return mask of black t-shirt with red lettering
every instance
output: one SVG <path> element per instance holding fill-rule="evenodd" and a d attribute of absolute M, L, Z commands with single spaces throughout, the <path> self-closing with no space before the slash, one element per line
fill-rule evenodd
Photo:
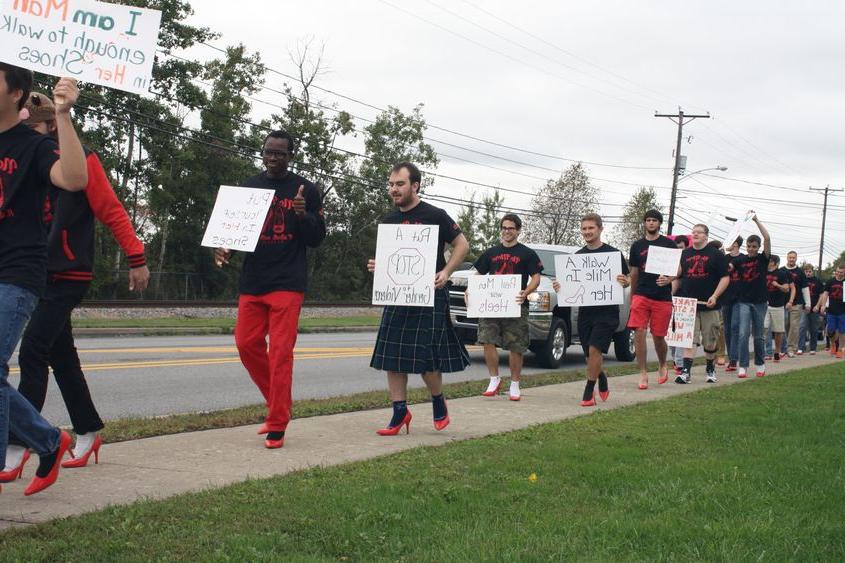
<path fill-rule="evenodd" d="M 760 252 L 753 257 L 745 256 L 743 260 L 734 263 L 735 267 L 738 267 L 741 280 L 740 283 L 738 301 L 744 303 L 749 303 L 756 304 L 767 303 L 768 299 L 767 279 L 769 256 L 763 252 Z"/>
<path fill-rule="evenodd" d="M 380 223 L 385 224 L 408 224 L 439 225 L 439 245 L 436 268 L 438 272 L 445 268 L 446 262 L 444 254 L 446 243 L 452 243 L 457 236 L 461 234 L 461 230 L 457 223 L 449 216 L 447 212 L 424 201 L 420 201 L 415 207 L 407 211 L 402 211 L 398 208 L 384 217 Z"/>
<path fill-rule="evenodd" d="M 268 178 L 265 172 L 246 180 L 242 186 L 275 190 L 274 198 L 264 222 L 256 249 L 253 253 L 247 253 L 243 263 L 239 287 L 241 294 L 260 295 L 276 291 L 304 292 L 307 288 L 307 247 L 317 247 L 326 236 L 326 226 L 323 216 L 320 190 L 315 185 L 302 177 L 290 172 L 283 179 Z M 292 205 L 300 186 L 304 186 L 303 195 L 306 201 L 306 213 L 302 216 L 297 215 Z"/>
<path fill-rule="evenodd" d="M 729 305 L 738 301 L 742 287 L 740 266 L 744 261 L 746 256 L 741 254 L 736 256 L 726 255 L 730 283 L 720 299 L 721 305 Z"/>
<path fill-rule="evenodd" d="M 841 281 L 832 278 L 825 283 L 824 291 L 828 293 L 827 308 L 827 313 L 835 316 L 845 315 L 845 303 L 843 300 L 843 284 L 845 280 Z"/>
<path fill-rule="evenodd" d="M 46 227 L 41 219 L 48 189 L 51 185 L 50 169 L 58 160 L 58 145 L 52 138 L 38 133 L 20 123 L 0 134 L 0 282 L 17 286 L 40 295 L 46 284 L 46 268 L 47 260 Z"/>
<path fill-rule="evenodd" d="M 676 249 L 677 245 L 667 237 L 660 235 L 656 240 L 639 239 L 631 245 L 629 257 L 629 266 L 638 268 L 637 284 L 632 293 L 651 299 L 661 301 L 672 301 L 671 283 L 661 287 L 657 285 L 658 274 L 645 273 L 649 248 L 653 246 Z"/>
<path fill-rule="evenodd" d="M 722 278 L 728 275 L 727 260 L 723 252 L 710 246 L 706 246 L 700 250 L 690 247 L 683 251 L 681 261 L 681 283 L 677 295 L 681 297 L 694 298 L 705 303 L 714 293 Z M 699 305 L 698 310 L 709 310 L 703 305 Z"/>
<path fill-rule="evenodd" d="M 479 273 L 483 275 L 487 274 L 502 275 L 517 274 L 521 275 L 521 285 L 522 289 L 526 288 L 530 277 L 543 271 L 543 265 L 537 253 L 532 249 L 518 242 L 515 246 L 509 247 L 499 244 L 487 250 L 479 257 L 474 266 Z"/>
<path fill-rule="evenodd" d="M 791 284 L 791 277 L 785 268 L 779 268 L 772 271 L 768 271 L 766 276 L 768 299 L 768 303 L 770 307 L 783 307 L 788 300 L 791 290 L 786 292 L 773 286 L 773 282 L 783 285 Z"/>
<path fill-rule="evenodd" d="M 797 266 L 793 268 L 782 267 L 790 275 L 791 281 L 795 286 L 796 293 L 793 304 L 797 306 L 804 306 L 803 288 L 807 287 L 807 280 L 802 268 Z"/>
<path fill-rule="evenodd" d="M 807 287 L 808 287 L 811 299 L 811 307 L 815 307 L 818 303 L 821 294 L 824 290 L 823 285 L 819 279 L 814 275 L 806 277 Z"/>

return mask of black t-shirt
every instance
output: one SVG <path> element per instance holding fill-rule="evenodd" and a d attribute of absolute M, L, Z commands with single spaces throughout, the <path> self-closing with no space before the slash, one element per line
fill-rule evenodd
<path fill-rule="evenodd" d="M 827 308 L 828 314 L 836 315 L 837 316 L 845 314 L 845 302 L 843 302 L 843 284 L 845 280 L 839 281 L 834 278 L 825 283 L 824 291 L 828 293 Z"/>
<path fill-rule="evenodd" d="M 311 182 L 290 171 L 283 179 L 270 179 L 265 172 L 246 180 L 242 186 L 275 190 L 275 196 L 265 219 L 255 251 L 247 254 L 244 260 L 240 281 L 240 293 L 250 295 L 260 295 L 276 291 L 289 291 L 304 292 L 307 287 L 307 268 L 306 247 L 317 247 L 325 239 L 326 227 L 323 216 L 320 192 Z M 300 186 L 304 186 L 304 195 L 306 202 L 306 213 L 302 217 L 296 214 L 292 204 Z"/>
<path fill-rule="evenodd" d="M 722 278 L 728 275 L 727 260 L 723 252 L 710 246 L 706 246 L 700 250 L 690 247 L 683 251 L 681 261 L 681 281 L 678 296 L 692 298 L 705 302 L 713 295 Z M 699 305 L 698 310 L 708 310 L 706 306 Z"/>
<path fill-rule="evenodd" d="M 515 246 L 509 247 L 500 244 L 486 250 L 473 265 L 480 274 L 491 274 L 498 275 L 521 274 L 521 288 L 526 289 L 530 277 L 543 271 L 543 265 L 537 253 L 532 249 L 518 242 Z"/>
<path fill-rule="evenodd" d="M 791 281 L 795 286 L 796 294 L 792 305 L 800 306 L 804 306 L 803 288 L 807 287 L 807 279 L 801 267 L 797 266 L 791 269 L 786 267 L 782 268 L 791 276 Z"/>
<path fill-rule="evenodd" d="M 815 307 L 818 303 L 820 295 L 823 290 L 823 284 L 815 275 L 806 277 L 806 282 L 810 293 L 811 301 L 811 307 Z"/>
<path fill-rule="evenodd" d="M 380 223 L 385 224 L 439 225 L 439 247 L 436 267 L 438 272 L 445 268 L 446 262 L 444 254 L 446 243 L 452 243 L 457 236 L 461 234 L 461 230 L 457 223 L 444 210 L 422 201 L 413 208 L 404 212 L 398 208 L 384 217 Z"/>
<path fill-rule="evenodd" d="M 579 318 L 614 317 L 618 318 L 620 309 L 618 305 L 604 305 L 600 306 L 579 307 Z M 584 254 L 614 252 L 619 252 L 619 250 L 605 243 L 597 249 L 591 249 L 585 246 L 574 253 L 576 254 Z M 621 267 L 622 273 L 626 275 L 630 273 L 627 262 L 620 251 Z"/>
<path fill-rule="evenodd" d="M 721 305 L 729 305 L 734 303 L 738 300 L 742 285 L 741 280 L 741 273 L 740 266 L 747 256 L 741 254 L 736 256 L 726 255 L 730 280 L 730 283 L 720 299 Z"/>
<path fill-rule="evenodd" d="M 57 143 L 50 137 L 40 134 L 20 123 L 0 134 L 0 283 L 11 284 L 41 295 L 46 284 L 47 272 L 46 227 L 42 220 L 42 213 L 48 189 L 51 185 L 50 170 L 59 157 Z"/>
<path fill-rule="evenodd" d="M 773 286 L 773 282 L 785 285 L 791 283 L 791 278 L 788 272 L 783 267 L 776 270 L 767 272 L 766 278 L 767 282 L 768 303 L 770 307 L 783 307 L 786 303 L 789 297 L 790 291 L 785 292 Z"/>
<path fill-rule="evenodd" d="M 637 284 L 632 293 L 651 299 L 661 301 L 672 301 L 671 283 L 664 286 L 657 286 L 659 275 L 645 272 L 649 248 L 653 246 L 676 249 L 677 245 L 670 239 L 661 234 L 657 239 L 650 241 L 644 238 L 634 242 L 630 249 L 629 262 L 630 266 L 638 268 Z"/>
<path fill-rule="evenodd" d="M 767 277 L 769 260 L 769 256 L 763 252 L 759 252 L 755 257 L 746 256 L 740 261 L 735 262 L 735 267 L 738 267 L 740 274 L 739 302 L 756 304 L 767 303 L 768 299 L 767 282 Z"/>

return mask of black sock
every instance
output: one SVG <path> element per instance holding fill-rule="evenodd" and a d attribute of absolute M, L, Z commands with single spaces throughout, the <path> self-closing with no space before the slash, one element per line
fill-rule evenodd
<path fill-rule="evenodd" d="M 583 398 L 584 401 L 588 401 L 592 400 L 593 396 L 594 396 L 595 390 L 594 390 L 596 382 L 588 380 L 586 383 Z"/>
<path fill-rule="evenodd" d="M 439 421 L 445 419 L 448 415 L 445 399 L 442 393 L 440 395 L 432 396 L 433 417 L 435 421 Z"/>
<path fill-rule="evenodd" d="M 688 374 L 692 372 L 691 371 L 693 364 L 693 359 L 691 358 L 684 358 L 683 363 L 683 371 L 687 372 Z"/>
<path fill-rule="evenodd" d="M 42 478 L 46 478 L 55 465 L 59 460 L 57 459 L 58 449 L 57 450 L 47 455 L 39 456 L 39 465 L 36 471 L 36 476 Z"/>
<path fill-rule="evenodd" d="M 393 401 L 393 415 L 389 424 L 388 427 L 392 428 L 402 423 L 408 411 L 407 406 L 407 401 L 404 400 L 400 401 Z"/>
<path fill-rule="evenodd" d="M 711 372 L 715 370 L 714 362 L 715 361 L 711 359 L 707 359 L 706 362 L 706 370 L 707 372 Z"/>
<path fill-rule="evenodd" d="M 608 380 L 606 374 L 602 371 L 599 375 L 598 382 L 599 392 L 607 392 L 609 388 L 608 385 Z"/>
<path fill-rule="evenodd" d="M 278 441 L 284 438 L 285 434 L 285 431 L 270 431 L 266 436 L 266 440 Z"/>

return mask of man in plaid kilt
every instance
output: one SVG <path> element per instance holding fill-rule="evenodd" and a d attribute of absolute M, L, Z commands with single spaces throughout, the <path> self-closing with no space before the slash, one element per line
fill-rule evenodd
<path fill-rule="evenodd" d="M 421 173 L 413 163 L 401 162 L 393 167 L 388 182 L 388 193 L 397 209 L 381 219 L 383 224 L 412 224 L 435 225 L 439 227 L 439 245 L 435 281 L 434 307 L 385 306 L 370 366 L 386 372 L 390 396 L 393 406 L 393 415 L 387 427 L 376 431 L 381 435 L 397 435 L 403 426 L 408 430 L 411 418 L 406 402 L 408 373 L 420 373 L 432 396 L 434 427 L 441 431 L 450 423 L 447 407 L 442 391 L 442 373 L 462 371 L 469 363 L 468 353 L 453 329 L 449 314 L 447 284 L 452 273 L 463 261 L 469 249 L 469 245 L 456 222 L 443 210 L 422 201 L 419 196 Z M 446 243 L 452 246 L 451 256 L 447 264 L 444 254 Z M 370 259 L 368 265 L 369 272 L 375 272 L 375 259 Z"/>

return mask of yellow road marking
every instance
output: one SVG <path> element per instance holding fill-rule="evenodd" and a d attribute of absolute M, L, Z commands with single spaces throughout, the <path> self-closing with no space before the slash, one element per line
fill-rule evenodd
<path fill-rule="evenodd" d="M 159 347 L 137 348 L 109 348 L 87 349 L 78 349 L 79 353 L 160 353 L 190 353 L 194 352 L 203 353 L 237 353 L 236 346 L 197 346 L 195 347 Z M 323 352 L 343 352 L 372 350 L 372 346 L 365 347 L 299 347 L 295 348 L 295 352 L 304 352 L 308 353 Z"/>

